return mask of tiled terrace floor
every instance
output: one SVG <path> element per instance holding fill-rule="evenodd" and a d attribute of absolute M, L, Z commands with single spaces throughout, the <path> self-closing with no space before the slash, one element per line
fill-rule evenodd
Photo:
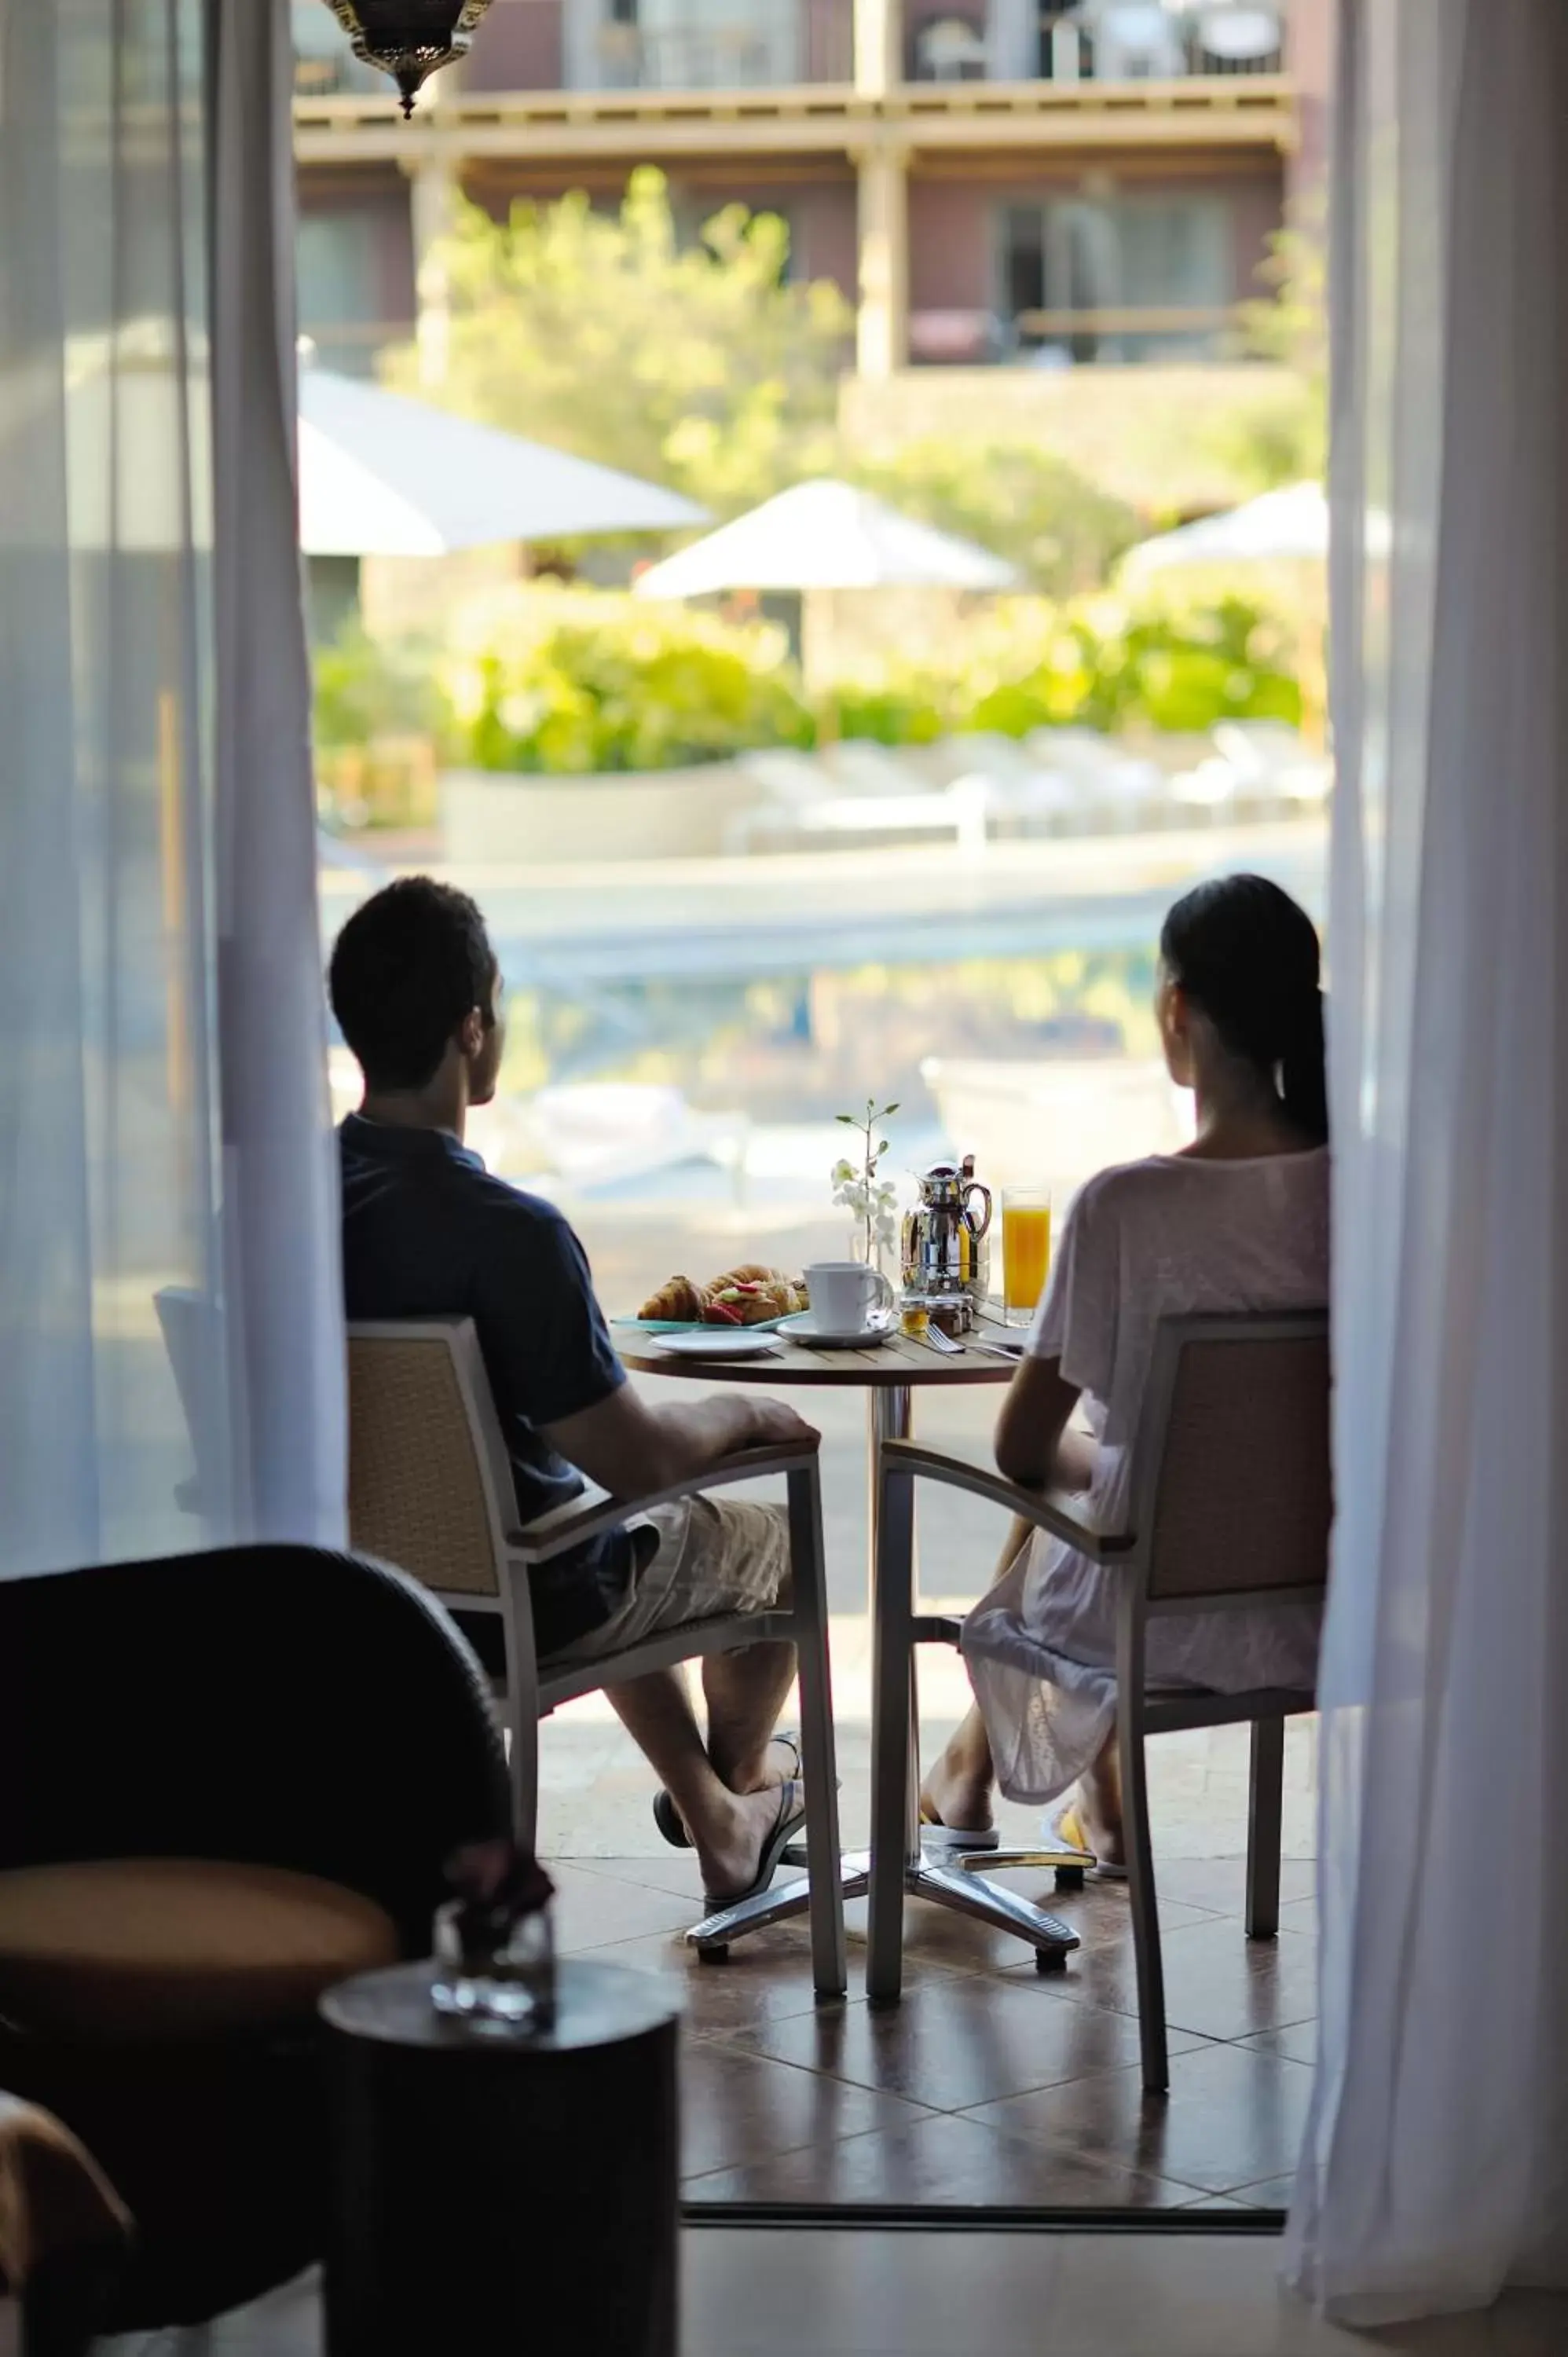
<path fill-rule="evenodd" d="M 1126 1890 L 1091 1881 L 1080 1894 L 1051 1895 L 1048 1874 L 1015 1878 L 1075 1923 L 1083 1943 L 1062 1976 L 1040 1977 L 1021 1944 L 935 1908 L 910 1903 L 905 2001 L 874 2012 L 863 1999 L 865 1901 L 851 1906 L 850 1995 L 827 2007 L 814 2005 L 805 1929 L 787 1925 L 736 1945 L 725 1964 L 700 1964 L 681 1937 L 699 1911 L 693 1861 L 660 1845 L 648 1813 L 649 1773 L 593 1709 L 547 1724 L 543 1846 L 554 1854 L 564 1948 L 679 1977 L 688 2004 L 684 2117 L 684 2190 L 690 2201 L 1257 2208 L 1283 2207 L 1309 2098 L 1316 1998 L 1310 1794 L 1316 1729 L 1293 1727 L 1288 1755 L 1287 1849 L 1278 1943 L 1249 1943 L 1242 1927 L 1245 1730 L 1171 1738 L 1151 1749 L 1173 2071 L 1168 2101 L 1146 2102 L 1141 2092 Z M 852 1710 L 841 1723 L 845 1835 L 854 1840 L 865 1824 L 864 1727 Z M 933 1663 L 928 1742 L 938 1741 L 961 1696 L 949 1673 Z M 853 1641 L 840 1646 L 840 1699 L 854 1706 Z M 619 1830 L 623 1855 L 593 1854 Z M 1021 1834 L 1033 1821 L 1005 1813 Z"/>

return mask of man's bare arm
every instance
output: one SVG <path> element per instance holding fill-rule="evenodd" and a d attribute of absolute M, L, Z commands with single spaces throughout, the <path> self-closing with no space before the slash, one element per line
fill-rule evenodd
<path fill-rule="evenodd" d="M 544 1437 L 564 1458 L 613 1496 L 636 1497 L 675 1487 L 744 1448 L 818 1439 L 818 1433 L 782 1401 L 736 1390 L 695 1403 L 652 1407 L 628 1383 L 591 1408 L 544 1427 Z"/>

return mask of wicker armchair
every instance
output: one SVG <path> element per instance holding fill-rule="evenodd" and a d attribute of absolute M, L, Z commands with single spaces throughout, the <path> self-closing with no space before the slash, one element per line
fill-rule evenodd
<path fill-rule="evenodd" d="M 1246 1930 L 1251 1938 L 1273 1938 L 1278 1931 L 1284 1717 L 1315 1708 L 1314 1693 L 1273 1688 L 1226 1694 L 1147 1690 L 1144 1671 L 1148 1620 L 1164 1614 L 1266 1609 L 1321 1599 L 1326 1577 L 1332 1508 L 1328 1443 L 1329 1359 L 1326 1313 L 1170 1317 L 1161 1322 L 1135 1444 L 1129 1527 L 1111 1534 L 1088 1527 L 1071 1499 L 1022 1489 L 993 1471 L 904 1440 L 883 1445 L 876 1674 L 883 1691 L 903 1692 L 916 1642 L 958 1641 L 962 1622 L 916 1618 L 911 1569 L 915 1482 L 932 1481 L 984 1498 L 1116 1571 L 1120 1578 L 1117 1667 L 1118 1727 L 1144 2085 L 1153 2093 L 1168 2088 L 1167 2035 L 1144 1747 L 1151 1733 L 1250 1722 L 1251 1751 Z M 902 1813 L 910 1761 L 906 1715 L 894 1713 L 875 1759 L 867 1994 L 884 2003 L 899 1996 L 902 1952 Z M 1060 1881 L 1081 1881 L 1082 1867 L 1065 1863 L 1059 1851 L 1004 1850 L 977 1855 L 976 1868 L 1052 1864 Z"/>
<path fill-rule="evenodd" d="M 578 1501 L 519 1528 L 512 1476 L 473 1325 L 467 1318 L 427 1318 L 349 1326 L 349 1523 L 355 1546 L 403 1566 L 452 1609 L 494 1616 L 502 1627 L 513 1811 L 520 1841 L 537 1846 L 539 1718 L 578 1696 L 677 1663 L 769 1640 L 791 1641 L 799 1656 L 814 1980 L 819 1995 L 842 1995 L 846 1974 L 819 1468 L 814 1445 L 745 1452 L 669 1491 L 639 1497 Z M 536 1658 L 529 1587 L 532 1567 L 572 1551 L 657 1503 L 763 1477 L 783 1477 L 788 1493 L 793 1596 L 789 1610 L 728 1615 L 690 1623 L 609 1657 L 553 1666 Z M 706 1954 L 751 1926 L 714 1916 L 693 1927 L 687 1938 Z"/>

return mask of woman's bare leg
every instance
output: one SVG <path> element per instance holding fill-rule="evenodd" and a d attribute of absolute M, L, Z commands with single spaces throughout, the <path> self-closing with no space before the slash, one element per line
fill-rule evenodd
<path fill-rule="evenodd" d="M 988 1830 L 992 1825 L 994 1771 L 986 1727 L 977 1706 L 972 1706 L 921 1783 L 920 1810 L 926 1821 L 969 1833 Z"/>
<path fill-rule="evenodd" d="M 1122 1789 L 1116 1730 L 1113 1726 L 1099 1755 L 1079 1781 L 1079 1813 L 1089 1846 L 1099 1858 L 1112 1865 L 1125 1864 Z"/>
<path fill-rule="evenodd" d="M 962 1831 L 989 1830 L 993 1820 L 994 1768 L 985 1725 L 977 1706 L 972 1706 L 922 1782 L 920 1792 L 921 1812 L 928 1821 Z M 1022 1548 L 1031 1542 L 1034 1526 L 1021 1517 L 1014 1517 L 997 1562 L 993 1585 L 1013 1567 Z"/>

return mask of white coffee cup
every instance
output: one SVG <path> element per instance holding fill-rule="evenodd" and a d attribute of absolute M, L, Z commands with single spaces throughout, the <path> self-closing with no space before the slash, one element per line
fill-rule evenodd
<path fill-rule="evenodd" d="M 892 1308 L 894 1292 L 889 1281 L 875 1269 L 862 1262 L 843 1261 L 814 1264 L 804 1270 L 811 1316 L 818 1328 L 826 1332 L 854 1333 L 865 1331 L 873 1321 L 874 1313 Z"/>

